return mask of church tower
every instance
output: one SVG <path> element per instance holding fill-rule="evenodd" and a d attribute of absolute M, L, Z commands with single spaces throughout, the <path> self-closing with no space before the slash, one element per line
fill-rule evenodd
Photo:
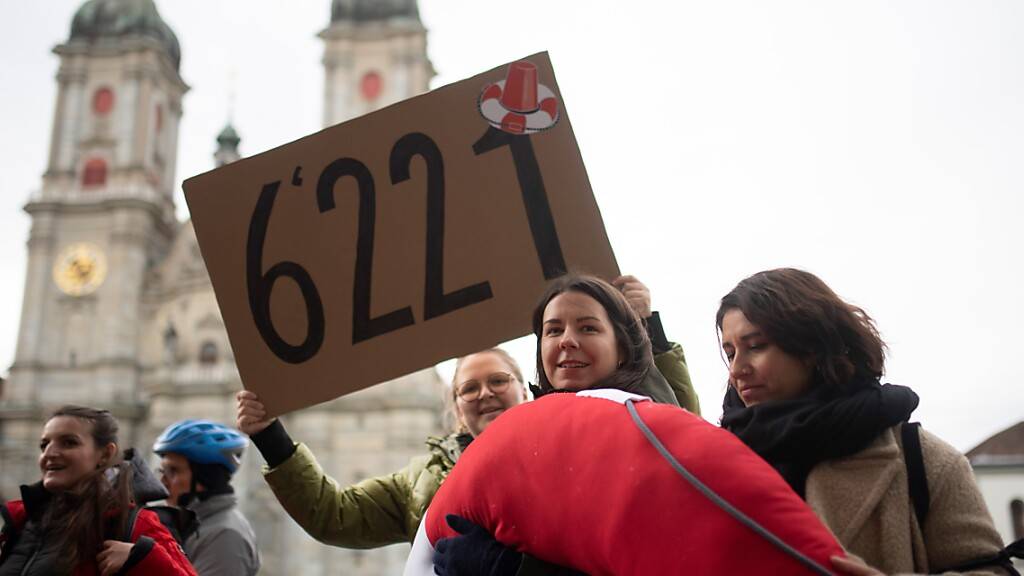
<path fill-rule="evenodd" d="M 57 95 L 48 161 L 40 190 L 31 194 L 25 209 L 31 218 L 24 300 L 16 352 L 0 411 L 7 446 L 18 447 L 0 452 L 4 494 L 16 494 L 16 487 L 6 485 L 14 470 L 34 464 L 39 429 L 44 416 L 59 404 L 77 403 L 110 408 L 121 421 L 123 440 L 130 442 L 145 411 L 140 394 L 138 353 L 141 294 L 147 270 L 164 255 L 176 226 L 172 196 L 182 98 L 188 88 L 179 75 L 180 49 L 176 36 L 159 15 L 152 0 L 88 0 L 75 14 L 68 40 L 54 49 L 60 60 Z"/>
<path fill-rule="evenodd" d="M 159 15 L 153 0 L 87 0 L 75 14 L 68 40 L 54 49 L 61 61 L 50 152 L 40 191 L 31 194 L 26 209 L 32 219 L 24 300 L 15 360 L 0 397 L 0 497 L 16 498 L 19 484 L 38 480 L 38 440 L 44 417 L 60 404 L 77 403 L 110 409 L 121 423 L 121 443 L 146 453 L 163 427 L 183 418 L 204 418 L 232 424 L 235 412 L 234 394 L 242 385 L 220 311 L 190 221 L 175 220 L 173 196 L 181 101 L 188 88 L 179 76 L 179 41 Z M 343 486 L 400 469 L 425 451 L 424 438 L 442 433 L 442 394 L 446 390 L 435 370 L 428 369 L 282 417 L 289 431 L 313 450 L 324 469 Z M 333 0 L 330 26 L 324 31 L 326 87 L 324 122 L 330 125 L 426 91 L 434 70 L 426 56 L 426 35 L 414 0 Z M 288 518 L 261 475 L 262 458 L 250 448 L 232 482 L 242 508 L 256 530 L 264 565 L 260 573 L 323 576 L 339 572 L 370 575 L 400 573 L 409 550 L 406 544 L 375 550 L 348 550 L 319 544 Z M 230 123 L 218 134 L 213 161 L 220 166 L 240 159 L 240 137 Z"/>
<path fill-rule="evenodd" d="M 293 438 L 300 439 L 314 453 L 323 469 L 342 486 L 397 472 L 409 464 L 410 459 L 426 454 L 425 438 L 442 433 L 443 384 L 432 367 L 331 401 L 286 415 L 282 419 Z M 428 91 L 434 70 L 426 54 L 426 30 L 420 20 L 416 0 L 332 0 L 330 26 L 319 35 L 325 41 L 324 126 L 333 125 Z M 408 554 L 408 544 L 399 544 L 371 550 L 353 550 L 321 545 L 291 521 L 282 522 L 265 512 L 277 508 L 272 496 L 255 489 L 250 491 L 253 506 L 244 510 L 256 528 L 259 541 L 280 543 L 279 547 L 265 555 L 264 569 L 267 573 L 324 576 L 337 573 L 372 575 L 401 574 Z"/>
<path fill-rule="evenodd" d="M 220 167 L 238 160 L 241 158 L 238 148 L 241 140 L 230 121 L 222 130 L 219 134 L 216 139 L 218 147 L 214 155 L 216 167 Z"/>
<path fill-rule="evenodd" d="M 435 72 L 426 52 L 426 30 L 420 19 L 416 0 L 332 0 L 330 26 L 319 34 L 326 44 L 323 62 L 325 68 L 323 126 L 330 126 L 425 92 Z"/>

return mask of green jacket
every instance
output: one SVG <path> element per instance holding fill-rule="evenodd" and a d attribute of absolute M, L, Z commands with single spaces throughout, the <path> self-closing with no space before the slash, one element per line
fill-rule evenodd
<path fill-rule="evenodd" d="M 309 449 L 299 442 L 296 452 L 287 460 L 272 470 L 264 469 L 265 479 L 288 514 L 315 539 L 326 544 L 348 548 L 373 548 L 401 542 L 412 542 L 425 511 L 440 485 L 447 476 L 461 452 L 456 433 L 442 438 L 431 437 L 427 441 L 428 453 L 411 459 L 408 465 L 397 472 L 369 479 L 344 488 L 324 472 Z"/>
<path fill-rule="evenodd" d="M 273 469 L 264 468 L 264 477 L 287 513 L 315 539 L 326 544 L 348 548 L 373 548 L 401 542 L 412 542 L 423 516 L 433 497 L 461 454 L 456 433 L 442 438 L 431 437 L 427 441 L 428 453 L 411 459 L 408 465 L 397 472 L 369 479 L 347 487 L 342 487 L 324 472 L 309 449 L 300 443 L 292 456 Z M 699 404 L 690 379 L 682 349 L 677 343 L 669 351 L 655 356 L 655 365 L 664 376 L 650 373 L 641 392 L 661 402 L 678 404 L 699 415 Z"/>
<path fill-rule="evenodd" d="M 674 394 L 679 405 L 689 411 L 697 415 L 701 414 L 698 396 L 693 386 L 682 347 L 678 344 L 673 343 L 668 351 L 654 356 L 655 365 L 667 381 Z"/>

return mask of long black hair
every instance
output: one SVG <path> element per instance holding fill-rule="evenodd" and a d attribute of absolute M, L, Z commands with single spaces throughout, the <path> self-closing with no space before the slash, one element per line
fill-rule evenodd
<path fill-rule="evenodd" d="M 58 549 L 63 550 L 58 559 L 58 566 L 69 573 L 81 563 L 94 561 L 105 539 L 118 538 L 125 531 L 132 502 L 132 467 L 122 460 L 116 448 L 112 459 L 73 487 L 54 495 L 41 520 L 46 534 L 60 542 Z M 76 418 L 90 424 L 90 435 L 97 448 L 101 449 L 111 444 L 118 445 L 118 422 L 109 411 L 80 406 L 66 405 L 53 412 L 48 420 L 63 416 Z M 111 468 L 117 472 L 108 475 Z M 116 476 L 112 483 L 109 476 Z"/>

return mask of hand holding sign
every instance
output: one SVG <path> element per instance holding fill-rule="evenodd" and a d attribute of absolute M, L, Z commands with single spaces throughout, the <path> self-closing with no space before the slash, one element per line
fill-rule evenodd
<path fill-rule="evenodd" d="M 650 290 L 637 277 L 630 275 L 624 275 L 613 280 L 612 284 L 621 291 L 632 309 L 643 319 L 649 318 L 652 314 Z"/>
<path fill-rule="evenodd" d="M 613 278 L 618 272 L 582 163 L 546 54 L 538 54 L 509 68 L 502 67 L 188 180 L 184 186 L 193 221 L 246 387 L 257 392 L 272 415 L 317 403 L 529 332 L 528 312 L 547 281 L 575 268 Z M 497 122 L 484 112 L 506 110 Z"/>
<path fill-rule="evenodd" d="M 268 417 L 265 407 L 256 393 L 248 390 L 242 390 L 236 393 L 236 427 L 245 434 L 251 436 L 257 434 L 265 429 L 273 423 L 274 419 Z"/>

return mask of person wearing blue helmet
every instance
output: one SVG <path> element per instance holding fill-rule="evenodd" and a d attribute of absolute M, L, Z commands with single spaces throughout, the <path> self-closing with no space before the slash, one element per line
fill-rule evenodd
<path fill-rule="evenodd" d="M 241 456 L 248 442 L 247 438 L 235 430 L 219 423 L 203 420 L 183 420 L 168 427 L 154 443 L 153 451 L 161 457 L 161 480 L 169 493 L 168 504 L 195 512 L 201 528 L 187 536 L 184 545 L 185 551 L 200 576 L 251 576 L 258 572 L 260 565 L 259 551 L 253 529 L 238 507 L 231 483 L 232 476 L 239 468 Z"/>

